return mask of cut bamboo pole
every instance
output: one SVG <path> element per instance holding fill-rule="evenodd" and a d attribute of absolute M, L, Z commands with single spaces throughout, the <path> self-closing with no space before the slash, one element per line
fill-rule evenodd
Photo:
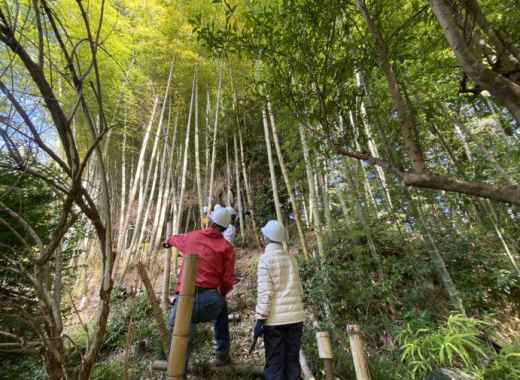
<path fill-rule="evenodd" d="M 319 354 L 320 359 L 322 359 L 324 363 L 325 372 L 327 380 L 334 380 L 333 362 L 332 361 L 333 357 L 333 353 L 329 333 L 325 331 L 326 332 L 317 332 L 316 335 L 317 343 Z"/>
<path fill-rule="evenodd" d="M 366 359 L 364 352 L 364 345 L 363 340 L 360 334 L 359 326 L 355 325 L 347 325 L 347 331 L 349 338 L 352 354 L 356 375 L 357 380 L 371 380 Z"/>
<path fill-rule="evenodd" d="M 156 296 L 151 282 L 148 275 L 145 267 L 143 263 L 139 262 L 137 266 L 139 275 L 146 289 L 149 301 L 152 308 L 152 314 L 155 321 L 158 329 L 162 347 L 164 353 L 168 353 L 168 346 L 169 340 L 167 328 L 159 302 Z"/>
<path fill-rule="evenodd" d="M 175 322 L 173 332 L 169 354 L 168 367 L 166 376 L 167 380 L 183 380 L 186 369 L 186 358 L 190 334 L 192 314 L 195 292 L 195 285 L 198 257 L 197 255 L 192 254 L 190 255 L 185 255 L 183 259 L 183 273 L 182 284 L 178 300 Z"/>

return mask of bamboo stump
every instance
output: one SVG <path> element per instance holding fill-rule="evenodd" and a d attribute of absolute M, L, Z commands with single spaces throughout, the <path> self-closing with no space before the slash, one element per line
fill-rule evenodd
<path fill-rule="evenodd" d="M 347 332 L 349 336 L 350 344 L 354 363 L 356 375 L 357 380 L 371 380 L 370 376 L 367 363 L 366 358 L 364 354 L 364 345 L 363 340 L 360 333 L 360 329 L 358 325 L 347 325 Z"/>
<path fill-rule="evenodd" d="M 198 256 L 192 255 L 184 255 L 183 266 L 183 271 L 182 286 L 177 299 L 178 305 L 177 304 L 176 316 L 171 343 L 166 376 L 167 380 L 182 380 L 186 371 L 185 364 L 190 332 L 193 307 L 195 292 L 195 284 Z"/>
<path fill-rule="evenodd" d="M 332 363 L 333 355 L 332 348 L 330 340 L 329 332 L 317 332 L 316 335 L 317 342 L 319 354 L 320 359 L 322 359 L 324 363 L 324 367 L 326 376 L 326 380 L 334 380 L 333 361 Z"/>

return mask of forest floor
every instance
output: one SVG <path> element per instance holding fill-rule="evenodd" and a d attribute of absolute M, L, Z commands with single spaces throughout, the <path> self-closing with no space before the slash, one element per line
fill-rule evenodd
<path fill-rule="evenodd" d="M 217 369 L 211 364 L 214 360 L 214 337 L 212 323 L 198 324 L 191 355 L 188 378 L 193 380 L 224 379 L 260 379 L 264 361 L 263 340 L 259 339 L 255 351 L 249 356 L 249 351 L 252 341 L 252 332 L 255 322 L 254 315 L 256 288 L 256 266 L 261 250 L 236 248 L 236 284 L 227 298 L 229 315 L 234 315 L 230 318 L 231 352 L 233 366 Z M 128 371 L 128 379 L 150 380 L 163 379 L 163 373 L 151 370 L 152 361 L 164 359 L 158 348 L 158 331 L 148 312 L 144 318 L 135 305 L 141 302 L 144 308 L 148 308 L 148 300 L 144 294 L 133 296 L 119 296 L 119 301 L 113 308 L 108 328 L 107 341 L 98 361 L 98 371 L 95 371 L 93 378 L 101 380 L 113 378 L 111 373 Z M 97 306 L 97 296 L 92 292 L 79 313 L 83 321 L 92 320 Z M 137 274 L 132 271 L 128 275 L 124 285 L 121 289 L 130 289 L 135 286 Z M 162 277 L 160 273 L 148 273 L 154 281 L 156 295 L 160 297 L 161 283 L 158 279 Z M 128 338 L 128 319 L 133 319 L 134 330 L 132 338 Z M 78 319 L 73 318 L 77 320 L 68 327 L 77 329 L 81 327 Z M 126 378 L 122 374 L 116 378 Z"/>

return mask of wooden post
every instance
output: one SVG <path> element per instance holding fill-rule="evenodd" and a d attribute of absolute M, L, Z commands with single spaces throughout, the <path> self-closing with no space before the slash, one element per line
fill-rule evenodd
<path fill-rule="evenodd" d="M 350 343 L 356 375 L 357 380 L 371 380 L 366 359 L 364 353 L 364 345 L 363 340 L 360 334 L 360 330 L 358 325 L 347 325 L 347 332 L 349 336 Z"/>
<path fill-rule="evenodd" d="M 173 332 L 170 348 L 166 380 L 183 380 L 186 369 L 185 364 L 190 332 L 193 306 L 195 293 L 195 284 L 198 256 L 191 253 L 191 255 L 185 255 L 183 259 L 183 271 L 182 286 L 177 301 L 176 317 Z"/>
<path fill-rule="evenodd" d="M 325 372 L 326 376 L 326 380 L 334 380 L 334 376 L 333 365 L 332 361 L 333 357 L 332 346 L 331 347 L 330 337 L 328 332 L 317 332 L 316 335 L 317 342 L 319 354 L 320 359 L 322 359 L 324 363 Z"/>

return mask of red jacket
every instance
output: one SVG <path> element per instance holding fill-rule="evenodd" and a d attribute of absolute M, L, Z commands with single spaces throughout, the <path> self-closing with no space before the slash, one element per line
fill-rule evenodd
<path fill-rule="evenodd" d="M 169 245 L 177 248 L 181 254 L 195 254 L 199 255 L 196 279 L 196 286 L 203 288 L 218 288 L 224 296 L 232 290 L 234 282 L 234 276 L 235 258 L 233 246 L 223 238 L 223 234 L 210 227 L 203 230 L 197 230 L 184 234 L 171 236 L 167 241 Z M 179 273 L 176 290 L 178 293 L 181 287 L 182 271 L 182 265 Z"/>

